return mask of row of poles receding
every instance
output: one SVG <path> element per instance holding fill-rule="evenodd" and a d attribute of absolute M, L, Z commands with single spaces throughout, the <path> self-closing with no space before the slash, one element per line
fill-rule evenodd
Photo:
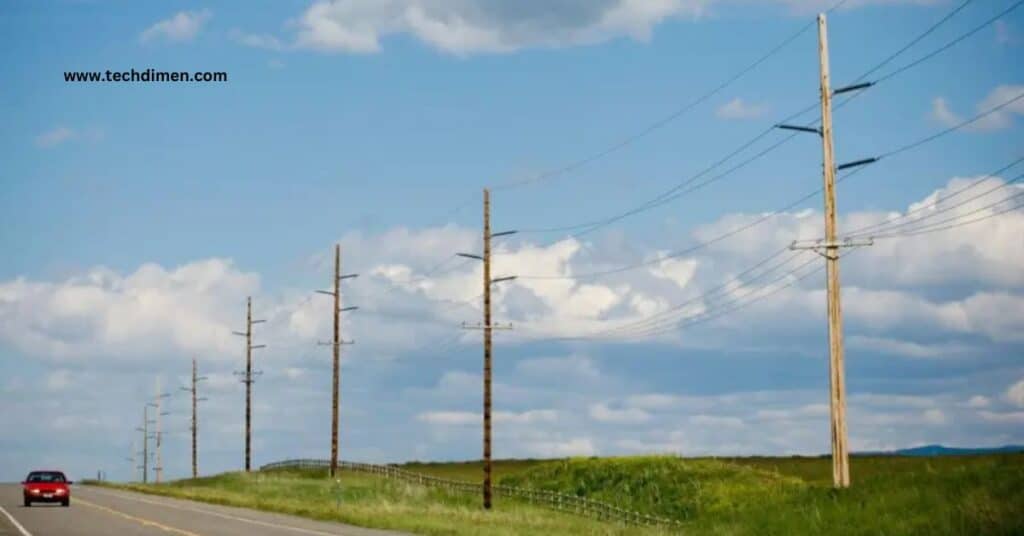
<path fill-rule="evenodd" d="M 826 17 L 818 15 L 821 129 L 806 129 L 822 138 L 825 240 L 807 246 L 793 245 L 793 249 L 813 249 L 825 258 L 827 273 L 827 299 L 829 346 L 830 423 L 833 482 L 835 487 L 844 488 L 850 486 L 849 455 L 845 409 L 845 384 L 839 273 L 839 248 L 867 245 L 871 242 L 837 241 L 837 210 L 835 202 L 835 166 L 832 118 L 832 96 L 838 92 L 862 88 L 842 88 L 834 92 L 830 88 Z M 493 324 L 491 312 L 491 288 L 494 284 L 515 279 L 514 275 L 491 278 L 491 238 L 512 234 L 516 231 L 490 233 L 490 191 L 483 189 L 483 254 L 461 253 L 456 255 L 483 261 L 483 323 L 473 325 L 462 324 L 467 329 L 483 330 L 483 507 L 492 508 L 492 342 L 492 332 L 497 329 L 511 329 L 511 325 Z M 341 340 L 341 313 L 356 310 L 355 306 L 341 307 L 341 284 L 344 279 L 355 278 L 359 274 L 342 274 L 340 245 L 335 245 L 333 289 L 315 291 L 333 297 L 333 340 L 322 344 L 332 346 L 332 390 L 330 476 L 337 477 L 339 454 L 340 346 L 355 342 Z M 266 347 L 262 344 L 253 344 L 253 325 L 266 322 L 252 318 L 252 297 L 246 300 L 246 330 L 233 334 L 245 337 L 245 370 L 237 372 L 245 386 L 245 437 L 244 470 L 252 471 L 252 383 L 262 372 L 253 368 L 252 350 Z M 149 439 L 156 439 L 156 453 L 160 451 L 159 417 L 167 414 L 160 411 L 160 400 L 168 395 L 158 392 L 154 401 L 145 405 L 143 426 L 138 429 L 143 433 L 143 481 L 146 481 L 149 452 Z M 197 376 L 195 360 L 193 360 L 192 388 L 182 388 L 192 392 L 192 475 L 197 476 L 197 424 L 196 403 L 204 399 L 197 398 L 196 384 L 204 378 Z M 162 469 L 158 453 L 155 478 L 159 482 Z M 874 160 L 866 159 L 849 165 L 867 164 Z M 156 408 L 155 419 L 150 419 L 150 408 Z M 150 423 L 158 428 L 153 435 L 149 431 Z M 782 128 L 793 129 L 791 125 L 778 125 Z"/>

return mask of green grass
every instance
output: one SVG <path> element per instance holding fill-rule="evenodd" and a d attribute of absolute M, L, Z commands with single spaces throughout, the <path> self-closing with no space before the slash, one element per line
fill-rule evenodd
<path fill-rule="evenodd" d="M 323 471 L 280 470 L 260 473 L 227 473 L 211 477 L 160 484 L 103 484 L 113 487 L 225 505 L 243 507 L 289 514 L 322 520 L 343 522 L 366 527 L 392 529 L 421 534 L 452 535 L 523 535 L 527 534 L 602 535 L 658 535 L 661 531 L 632 529 L 586 519 L 508 500 L 498 500 L 491 512 L 481 510 L 479 496 L 458 495 L 360 473 L 343 471 L 340 475 L 342 485 L 338 489 Z"/>
<path fill-rule="evenodd" d="M 461 480 L 482 482 L 483 476 L 483 461 L 471 461 L 463 462 L 408 462 L 399 467 L 409 471 L 445 478 Z M 493 478 L 498 479 L 504 476 L 516 473 L 537 465 L 551 462 L 551 460 L 529 459 L 509 459 L 507 460 L 494 460 L 492 464 Z"/>
<path fill-rule="evenodd" d="M 1024 535 L 1024 455 L 1007 455 L 926 457 L 856 456 L 851 461 L 853 485 L 849 490 L 832 490 L 829 458 L 717 458 L 687 459 L 665 456 L 498 461 L 494 468 L 500 484 L 539 488 L 588 497 L 650 514 L 684 520 L 686 533 L 724 535 L 854 534 L 875 535 Z M 658 534 L 655 530 L 627 529 L 500 498 L 493 512 L 481 512 L 478 496 L 456 495 L 358 473 L 343 473 L 339 507 L 335 507 L 335 489 L 322 472 L 282 471 L 252 474 L 236 473 L 166 484 L 132 487 L 143 491 L 219 503 L 426 534 L 474 535 L 479 534 Z M 443 464 L 409 463 L 404 469 L 450 478 L 479 481 L 483 475 L 479 462 Z"/>
<path fill-rule="evenodd" d="M 537 487 L 599 499 L 649 513 L 686 520 L 693 532 L 712 534 L 827 534 L 1024 535 L 1024 455 L 994 455 L 926 458 L 880 456 L 852 458 L 853 485 L 849 490 L 832 490 L 829 458 L 682 459 L 673 457 L 642 457 L 564 460 L 540 465 L 502 479 L 503 484 Z"/>

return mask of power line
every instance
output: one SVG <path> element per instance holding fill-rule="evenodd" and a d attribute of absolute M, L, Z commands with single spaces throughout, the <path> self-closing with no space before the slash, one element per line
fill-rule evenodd
<path fill-rule="evenodd" d="M 659 263 L 668 258 L 678 257 L 699 250 L 749 229 L 779 214 L 791 209 L 821 192 L 821 187 L 776 210 L 768 213 L 758 219 L 685 249 L 674 252 L 664 257 L 613 269 L 597 271 L 574 275 L 520 275 L 518 279 L 529 280 L 575 280 L 616 274 Z M 1024 91 L 1022 93 L 970 118 L 936 133 L 881 154 L 869 163 L 873 163 L 912 150 L 972 124 L 1024 98 Z M 837 179 L 837 184 L 866 168 L 861 166 Z"/>
<path fill-rule="evenodd" d="M 762 139 L 775 129 L 777 124 L 782 124 L 796 119 L 817 108 L 816 101 L 808 106 L 782 119 L 773 125 L 763 130 L 712 164 L 680 183 L 633 208 L 613 216 L 578 224 L 521 230 L 521 232 L 540 233 L 568 231 L 582 229 L 574 238 L 590 233 L 602 227 L 639 213 L 647 211 L 672 201 L 684 195 L 723 178 L 772 152 L 791 140 L 796 134 L 791 134 L 738 165 L 692 188 L 686 188 L 697 180 L 736 156 Z M 934 23 L 896 52 L 890 55 L 854 80 L 854 84 L 884 66 L 919 42 L 962 10 L 973 0 L 968 0 Z M 996 20 L 996 17 L 914 62 L 903 67 L 870 85 L 876 85 L 913 67 L 948 49 Z M 838 110 L 863 93 L 867 86 L 855 92 L 834 107 Z M 806 126 L 810 127 L 821 121 L 817 120 Z"/>
<path fill-rule="evenodd" d="M 732 276 L 723 283 L 703 293 L 690 298 L 665 310 L 642 319 L 614 327 L 588 335 L 587 338 L 594 338 L 613 333 L 632 330 L 638 328 L 659 323 L 677 313 L 684 313 L 683 308 L 698 301 L 709 301 L 718 295 L 729 291 L 735 284 L 743 284 L 743 278 L 749 275 L 770 262 L 790 251 L 787 246 L 776 251 L 767 257 L 761 260 L 751 267 L 737 274 Z M 798 252 L 747 280 L 746 285 L 757 280 L 788 264 L 797 257 L 806 254 L 805 252 Z"/>
<path fill-rule="evenodd" d="M 880 83 L 900 74 L 905 71 L 918 65 L 923 62 L 928 60 L 964 40 L 972 36 L 997 20 L 1008 14 L 1024 4 L 1024 0 L 1019 0 L 1007 8 L 966 33 L 961 35 L 955 39 L 910 63 L 904 65 L 878 79 L 875 84 Z M 963 5 L 957 8 L 957 10 L 962 9 Z"/>
<path fill-rule="evenodd" d="M 983 193 L 967 199 L 959 203 L 930 212 L 918 220 L 909 220 L 910 216 L 927 210 L 936 209 L 934 205 L 923 205 L 899 215 L 898 217 L 859 228 L 843 234 L 850 237 L 864 237 L 870 235 L 870 231 L 881 228 L 887 232 L 892 229 L 918 223 L 971 201 L 1015 182 L 1021 178 L 1021 175 Z M 982 184 L 987 180 L 994 177 L 1024 160 L 1023 156 L 1012 162 L 973 181 L 968 185 L 953 192 L 936 202 L 936 205 L 947 202 L 956 197 Z"/>
<path fill-rule="evenodd" d="M 1013 205 L 976 219 L 965 221 L 957 221 L 963 217 L 979 213 L 1024 196 L 1024 190 L 1015 194 L 1007 197 L 995 202 L 945 220 L 934 222 L 928 224 L 917 228 L 902 232 L 886 232 L 872 237 L 880 239 L 912 236 L 946 230 L 978 222 L 1021 208 L 1021 205 Z M 1023 173 L 1013 180 L 1018 180 L 1024 176 Z"/>
<path fill-rule="evenodd" d="M 505 190 L 550 179 L 561 175 L 570 173 L 591 163 L 621 150 L 664 127 L 725 89 L 775 55 L 814 26 L 814 22 L 810 21 L 760 57 L 710 90 L 676 110 L 635 133 L 597 152 L 574 161 L 560 167 L 548 170 L 530 178 L 508 182 L 504 184 L 495 186 L 493 190 Z M 848 0 L 841 0 L 830 8 L 829 12 L 842 6 Z"/>

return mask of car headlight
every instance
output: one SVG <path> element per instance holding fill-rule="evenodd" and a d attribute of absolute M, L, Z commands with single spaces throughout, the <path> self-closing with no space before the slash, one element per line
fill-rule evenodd
<path fill-rule="evenodd" d="M 67 491 L 62 489 L 58 489 L 54 492 L 58 495 L 64 494 Z"/>
<path fill-rule="evenodd" d="M 35 494 L 39 494 L 40 492 L 40 490 L 36 489 L 32 489 L 31 488 L 30 493 Z"/>

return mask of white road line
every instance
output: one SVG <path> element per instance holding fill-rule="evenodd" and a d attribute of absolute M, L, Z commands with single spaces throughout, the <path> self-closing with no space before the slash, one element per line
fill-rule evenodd
<path fill-rule="evenodd" d="M 3 513 L 10 521 L 14 525 L 16 529 L 18 529 L 22 536 L 32 536 L 32 534 L 28 531 L 8 512 L 2 507 L 0 507 L 0 513 Z"/>
<path fill-rule="evenodd" d="M 235 516 L 201 508 L 187 507 L 169 502 L 165 502 L 150 500 L 119 493 L 114 493 L 99 490 L 94 488 L 90 488 L 90 492 L 97 492 L 101 494 L 150 504 L 211 515 L 227 519 L 268 527 L 301 533 L 322 536 L 338 536 L 344 533 L 326 532 L 272 523 Z"/>

